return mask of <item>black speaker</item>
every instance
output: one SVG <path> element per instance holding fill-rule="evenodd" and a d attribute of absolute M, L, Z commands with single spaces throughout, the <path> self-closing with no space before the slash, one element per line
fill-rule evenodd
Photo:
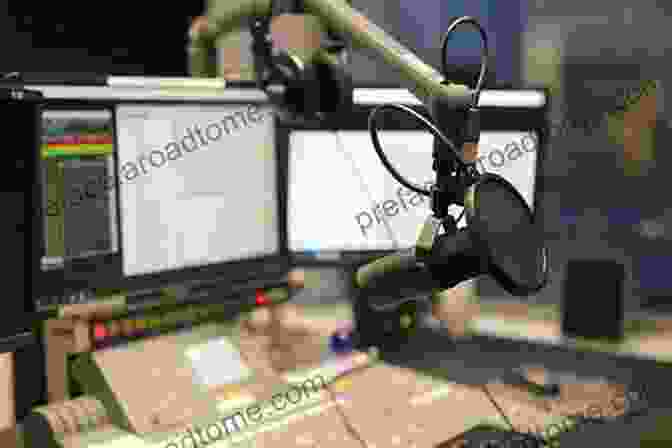
<path fill-rule="evenodd" d="M 562 330 L 564 335 L 570 337 L 580 337 L 594 339 L 602 339 L 619 340 L 623 338 L 625 266 L 615 260 L 571 260 L 567 263 L 563 288 Z"/>

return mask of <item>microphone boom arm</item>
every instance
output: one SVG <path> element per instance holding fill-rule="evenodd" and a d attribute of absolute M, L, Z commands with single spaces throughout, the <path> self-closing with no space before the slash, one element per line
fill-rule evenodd
<path fill-rule="evenodd" d="M 219 0 L 214 5 L 206 26 L 194 31 L 191 36 L 192 67 L 196 68 L 195 76 L 210 72 L 208 51 L 214 49 L 218 37 L 250 24 L 255 38 L 255 56 L 262 53 L 255 63 L 258 78 L 263 72 L 259 69 L 269 61 L 268 26 L 271 18 L 284 12 L 305 14 L 324 31 L 328 30 L 350 40 L 354 49 L 369 49 L 387 64 L 399 71 L 408 89 L 424 104 L 435 123 L 398 104 L 396 108 L 415 116 L 434 136 L 433 167 L 437 182 L 429 189 L 420 192 L 430 197 L 432 215 L 427 220 L 414 249 L 385 257 L 359 269 L 356 282 L 363 295 L 370 299 L 378 298 L 387 306 L 394 295 L 406 297 L 435 292 L 481 274 L 492 274 L 511 294 L 528 295 L 539 290 L 546 283 L 548 268 L 546 249 L 540 241 L 527 248 L 510 244 L 517 239 L 530 239 L 535 230 L 533 214 L 520 194 L 509 182 L 499 176 L 478 174 L 473 162 L 480 134 L 480 119 L 478 101 L 487 69 L 488 47 L 486 33 L 475 18 L 464 16 L 452 22 L 442 40 L 442 74 L 421 60 L 411 51 L 351 6 L 347 0 Z M 462 23 L 474 25 L 480 33 L 483 44 L 481 71 L 475 88 L 447 80 L 446 46 L 450 34 Z M 318 49 L 286 49 L 288 58 L 307 66 L 324 60 L 329 51 L 321 45 Z M 377 137 L 375 117 L 385 105 L 373 111 L 370 117 L 369 126 L 374 148 L 389 172 L 403 185 L 404 178 L 388 163 Z M 448 214 L 450 204 L 463 205 L 469 228 L 458 229 L 456 220 Z M 501 216 L 494 204 L 507 204 L 508 216 Z M 278 11 L 278 2 L 286 9 Z"/>
<path fill-rule="evenodd" d="M 399 71 L 408 85 L 407 88 L 431 111 L 436 110 L 438 105 L 442 109 L 467 109 L 473 105 L 475 90 L 465 85 L 453 83 L 446 79 L 435 69 L 423 61 L 389 34 L 343 0 L 301 0 L 306 13 L 318 17 L 328 27 L 345 36 L 350 38 L 355 48 L 370 50 L 386 63 Z M 268 17 L 272 12 L 272 0 L 225 0 L 216 3 L 213 14 L 206 29 L 192 34 L 190 46 L 192 65 L 198 73 L 193 74 L 200 75 L 212 73 L 208 55 L 215 47 L 217 38 L 240 27 L 255 17 Z"/>

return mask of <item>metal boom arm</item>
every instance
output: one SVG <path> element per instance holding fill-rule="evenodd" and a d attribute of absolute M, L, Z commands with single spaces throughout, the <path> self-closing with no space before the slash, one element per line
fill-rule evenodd
<path fill-rule="evenodd" d="M 344 0 L 302 0 L 306 13 L 317 16 L 326 26 L 351 39 L 354 46 L 360 49 L 368 49 L 385 62 L 399 71 L 408 83 L 407 87 L 430 110 L 434 110 L 437 101 L 448 108 L 465 109 L 473 104 L 474 90 L 465 85 L 451 83 L 432 67 L 421 60 L 412 52 L 350 5 Z M 207 53 L 215 47 L 215 42 L 218 37 L 239 27 L 255 16 L 267 16 L 271 9 L 271 0 L 222 0 L 214 9 L 214 17 L 210 18 L 211 26 L 205 31 L 192 35 L 191 50 L 192 58 L 207 58 Z M 205 63 L 201 62 L 193 64 L 204 68 Z"/>

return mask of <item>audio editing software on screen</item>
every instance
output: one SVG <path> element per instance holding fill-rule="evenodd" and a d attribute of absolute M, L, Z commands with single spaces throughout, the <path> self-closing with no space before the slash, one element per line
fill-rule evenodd
<path fill-rule="evenodd" d="M 118 234 L 116 214 L 116 195 L 114 187 L 115 167 L 113 153 L 113 137 L 112 112 L 108 110 L 74 110 L 68 111 L 48 110 L 43 113 L 43 132 L 41 153 L 42 163 L 43 206 L 45 222 L 44 231 L 45 253 L 42 260 L 43 270 L 63 267 L 66 260 L 86 257 L 99 254 L 114 253 L 118 251 Z"/>
<path fill-rule="evenodd" d="M 160 288 L 170 284 L 209 279 L 271 275 L 282 269 L 279 261 L 267 262 L 268 257 L 279 257 L 281 245 L 278 213 L 279 201 L 274 119 L 268 106 L 260 104 L 206 103 L 196 98 L 178 103 L 145 102 L 91 103 L 77 108 L 60 103 L 48 105 L 43 112 L 40 178 L 43 218 L 41 267 L 43 274 L 34 297 L 38 308 L 86 302 L 124 292 Z"/>

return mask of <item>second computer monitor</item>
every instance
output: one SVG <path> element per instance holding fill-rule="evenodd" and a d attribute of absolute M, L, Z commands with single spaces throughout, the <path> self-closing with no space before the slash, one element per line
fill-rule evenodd
<path fill-rule="evenodd" d="M 313 260 L 346 261 L 352 257 L 356 259 L 384 252 L 412 247 L 416 243 L 421 225 L 431 213 L 428 198 L 411 191 L 397 182 L 384 167 L 374 150 L 366 124 L 372 105 L 358 105 L 348 122 L 338 130 L 291 126 L 282 127 L 278 139 L 284 139 L 288 149 L 288 194 L 287 221 L 289 250 L 305 263 Z M 480 171 L 498 174 L 512 182 L 534 211 L 538 199 L 535 193 L 545 137 L 545 95 L 543 91 L 527 90 L 516 96 L 518 91 L 499 91 L 490 94 L 490 104 L 482 107 L 482 125 L 477 166 Z M 433 136 L 400 112 L 384 112 L 379 140 L 391 163 L 414 184 L 430 184 L 435 178 L 432 163 Z M 456 206 L 449 211 L 457 217 L 462 209 Z M 517 96 L 518 102 L 510 101 Z"/>

